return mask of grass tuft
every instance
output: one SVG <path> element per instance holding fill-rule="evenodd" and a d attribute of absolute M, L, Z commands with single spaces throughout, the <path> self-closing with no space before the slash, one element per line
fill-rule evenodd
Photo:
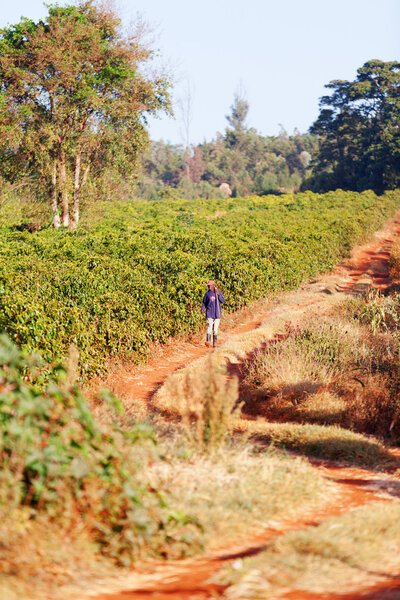
<path fill-rule="evenodd" d="M 236 377 L 231 379 L 227 378 L 226 367 L 218 365 L 209 354 L 203 369 L 185 372 L 183 378 L 178 385 L 174 382 L 173 392 L 175 397 L 175 403 L 182 417 L 182 424 L 189 446 L 199 451 L 214 450 L 220 447 L 232 432 L 236 416 L 240 411 L 241 406 L 237 406 L 238 396 L 238 382 Z"/>
<path fill-rule="evenodd" d="M 390 332 L 388 323 L 395 322 L 396 306 L 397 301 L 393 301 L 389 312 L 387 299 L 382 299 L 382 310 L 384 315 L 377 330 L 377 298 L 373 298 L 374 310 L 364 309 L 369 300 L 369 295 L 361 306 L 358 301 L 345 302 L 334 314 L 313 320 L 293 331 L 286 340 L 257 352 L 254 360 L 247 361 L 242 369 L 244 378 L 240 396 L 243 403 L 243 415 L 281 422 L 285 421 L 326 425 L 335 425 L 360 433 L 377 436 L 393 444 L 400 442 L 400 405 L 398 400 L 400 388 L 400 363 L 396 330 Z M 392 314 L 391 321 L 385 317 Z"/>
<path fill-rule="evenodd" d="M 250 439 L 260 443 L 294 451 L 307 456 L 316 457 L 328 460 L 338 461 L 348 464 L 370 467 L 374 467 L 392 464 L 394 460 L 384 445 L 377 440 L 336 426 L 323 426 L 312 424 L 280 423 L 267 423 L 259 421 L 252 421 L 237 424 L 237 431 L 246 432 Z"/>
<path fill-rule="evenodd" d="M 310 511 L 334 500 L 337 486 L 326 479 L 306 461 L 297 457 L 285 456 L 281 453 L 270 449 L 255 453 L 250 443 L 239 446 L 225 445 L 213 454 L 190 453 L 185 459 L 179 458 L 176 447 L 170 447 L 169 461 L 154 464 L 149 474 L 153 487 L 167 491 L 177 509 L 185 511 L 190 505 L 190 514 L 204 525 L 203 540 L 206 545 L 220 545 L 228 540 L 236 540 L 243 534 L 260 533 L 260 528 L 268 526 L 270 520 L 297 517 L 304 512 L 304 505 Z M 182 442 L 178 438 L 173 444 Z"/>

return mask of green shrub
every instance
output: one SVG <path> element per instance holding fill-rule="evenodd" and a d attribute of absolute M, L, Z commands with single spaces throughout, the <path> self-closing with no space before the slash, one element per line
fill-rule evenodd
<path fill-rule="evenodd" d="M 196 545 L 196 527 L 187 516 L 169 508 L 162 491 L 154 489 L 146 478 L 146 467 L 157 458 L 154 448 L 155 440 L 152 430 L 142 425 L 137 425 L 127 432 L 114 426 L 102 430 L 95 421 L 85 400 L 77 388 L 66 386 L 64 369 L 54 370 L 45 388 L 28 379 L 36 377 L 43 365 L 37 356 L 25 357 L 6 336 L 1 335 L 0 343 L 0 504 L 11 509 L 31 507 L 31 519 L 46 514 L 53 523 L 77 525 L 77 519 L 98 545 L 102 553 L 125 565 L 142 555 L 149 554 L 180 556 Z"/>

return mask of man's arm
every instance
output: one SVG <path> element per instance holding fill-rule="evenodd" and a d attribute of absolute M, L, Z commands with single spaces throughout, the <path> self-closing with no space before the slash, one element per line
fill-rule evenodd
<path fill-rule="evenodd" d="M 225 299 L 221 291 L 217 289 L 216 288 L 216 292 L 218 296 L 218 298 L 221 304 L 225 303 Z"/>
<path fill-rule="evenodd" d="M 206 294 L 204 296 L 202 305 L 200 311 L 201 309 L 201 313 L 204 313 L 206 309 L 207 305 L 207 302 L 208 298 Z"/>

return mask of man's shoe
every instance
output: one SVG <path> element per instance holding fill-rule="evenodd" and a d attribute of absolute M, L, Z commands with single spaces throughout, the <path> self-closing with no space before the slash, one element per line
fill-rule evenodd
<path fill-rule="evenodd" d="M 213 346 L 214 348 L 217 347 L 217 337 L 215 334 L 213 337 Z"/>
<path fill-rule="evenodd" d="M 211 345 L 211 335 L 207 335 L 207 338 L 205 344 L 208 347 L 212 346 Z"/>

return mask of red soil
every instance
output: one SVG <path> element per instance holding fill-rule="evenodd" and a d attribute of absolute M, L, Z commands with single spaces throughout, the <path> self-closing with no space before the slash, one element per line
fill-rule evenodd
<path fill-rule="evenodd" d="M 400 600 L 400 576 L 395 576 L 382 583 L 359 590 L 356 594 L 352 593 L 338 594 L 340 593 L 315 593 L 298 590 L 294 590 L 282 596 L 283 599 L 288 600 Z"/>
<path fill-rule="evenodd" d="M 351 290 L 357 282 L 363 275 L 368 274 L 372 280 L 372 286 L 377 289 L 383 290 L 390 285 L 389 267 L 388 262 L 391 247 L 394 241 L 400 234 L 400 219 L 398 218 L 390 222 L 385 229 L 378 233 L 372 241 L 365 245 L 357 247 L 353 250 L 350 260 L 343 263 L 336 268 L 334 272 L 339 274 L 345 273 L 349 276 L 350 280 L 343 289 L 343 291 Z"/>
<path fill-rule="evenodd" d="M 121 370 L 114 373 L 105 381 L 99 382 L 103 386 L 113 390 L 116 395 L 135 403 L 147 403 L 155 392 L 165 381 L 170 374 L 184 367 L 189 363 L 213 351 L 202 344 L 179 340 L 171 343 L 161 349 L 161 355 L 152 357 L 145 366 L 134 366 L 127 372 Z M 230 335 L 242 334 L 257 329 L 268 316 L 269 312 L 263 312 L 249 318 L 243 311 L 243 321 L 229 330 Z M 224 341 L 226 333 L 219 336 L 220 343 Z"/>
<path fill-rule="evenodd" d="M 337 482 L 342 488 L 341 498 L 336 498 L 334 504 L 296 521 L 287 521 L 278 529 L 266 529 L 258 535 L 225 549 L 221 549 L 211 556 L 189 561 L 178 561 L 164 565 L 157 563 L 140 568 L 141 573 L 157 573 L 156 583 L 152 582 L 137 589 L 97 596 L 95 600 L 127 600 L 132 599 L 173 600 L 200 600 L 217 597 L 225 588 L 207 581 L 230 561 L 259 553 L 269 540 L 286 532 L 314 526 L 332 517 L 340 515 L 357 506 L 361 506 L 378 498 L 379 487 L 383 486 L 377 474 L 359 469 L 340 468 L 332 465 L 319 464 L 318 468 L 329 478 Z M 371 242 L 354 250 L 351 259 L 338 266 L 330 276 L 338 278 L 337 288 L 346 293 L 356 289 L 360 279 L 368 274 L 371 286 L 382 290 L 390 284 L 388 260 L 391 245 L 400 234 L 400 219 L 389 222 L 383 231 L 377 234 Z M 180 343 L 178 349 L 172 345 L 164 351 L 160 357 L 153 358 L 145 367 L 135 368 L 131 374 L 113 374 L 113 390 L 135 401 L 147 402 L 169 374 L 208 352 L 205 347 L 188 343 Z M 288 600 L 391 600 L 400 599 L 400 574 L 397 578 L 387 574 L 386 582 L 361 590 L 356 593 L 340 594 L 333 592 L 318 594 L 294 590 L 282 597 Z M 258 327 L 268 316 L 269 312 L 255 316 L 234 328 L 231 333 L 244 333 Z M 390 501 L 390 496 L 385 495 L 386 500 Z M 174 571 L 171 576 L 171 567 Z"/>
<path fill-rule="evenodd" d="M 231 561 L 255 555 L 262 551 L 267 543 L 276 537 L 288 532 L 316 526 L 330 518 L 342 515 L 352 509 L 377 500 L 389 500 L 387 496 L 378 496 L 388 482 L 379 480 L 379 476 L 362 469 L 338 467 L 333 465 L 321 463 L 319 467 L 327 478 L 340 484 L 343 490 L 340 496 L 335 498 L 333 503 L 298 520 L 287 520 L 278 528 L 268 528 L 242 543 L 238 542 L 232 547 L 219 549 L 211 556 L 192 561 L 176 561 L 176 576 L 170 577 L 170 564 L 165 567 L 167 573 L 163 575 L 163 569 L 159 567 L 159 580 L 157 584 L 153 582 L 138 589 L 97 596 L 95 600 L 143 600 L 147 598 L 154 600 L 197 600 L 216 597 L 224 590 L 224 586 L 209 583 L 209 579 Z M 295 600 L 320 597 L 330 599 L 343 598 L 338 595 L 303 595 L 302 591 L 296 591 L 285 597 Z M 360 595 L 352 596 L 345 595 L 345 600 L 352 600 L 365 597 Z M 390 583 L 397 581 L 391 578 Z M 366 596 L 372 600 L 373 596 Z"/>

